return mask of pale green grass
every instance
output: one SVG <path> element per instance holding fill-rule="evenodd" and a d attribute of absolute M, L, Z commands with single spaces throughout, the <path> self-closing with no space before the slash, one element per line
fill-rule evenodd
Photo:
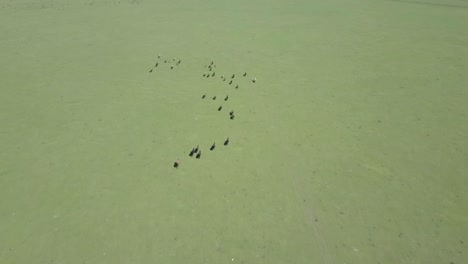
<path fill-rule="evenodd" d="M 1 1 L 0 10 L 0 263 L 423 263 L 467 263 L 468 232 L 468 180 L 467 175 L 468 119 L 467 88 L 468 56 L 468 2 L 459 0 L 383 1 L 135 1 Z M 182 65 L 171 71 L 162 65 L 149 74 L 159 52 L 165 58 L 182 58 Z M 241 86 L 237 91 L 218 78 L 222 73 L 234 73 Z M 203 148 L 202 160 L 189 159 L 186 152 L 197 143 Z M 201 77 L 211 59 L 217 64 L 216 79 Z M 240 74 L 245 71 L 258 77 L 254 85 Z M 235 107 L 236 120 L 229 120 L 226 112 Z M 176 170 L 171 164 L 179 156 L 182 166 Z M 221 145 L 227 135 L 232 139 L 228 148 Z M 214 153 L 207 150 L 214 140 L 218 143 Z M 224 107 L 220 113 L 215 109 L 222 103 Z M 229 93 L 229 102 L 220 100 Z M 216 93 L 217 101 L 208 98 Z M 200 99 L 206 91 L 208 99 Z"/>

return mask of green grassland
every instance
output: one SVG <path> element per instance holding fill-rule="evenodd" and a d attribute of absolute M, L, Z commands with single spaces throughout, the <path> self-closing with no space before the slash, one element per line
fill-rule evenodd
<path fill-rule="evenodd" d="M 468 2 L 463 0 L 371 0 L 217 1 L 211 0 L 173 1 L 123 0 L 118 1 L 0 0 L 0 263 L 252 263 L 327 263 L 468 263 L 468 85 Z M 206 78 L 202 76 L 211 60 L 216 64 L 216 77 Z M 203 154 L 199 160 L 188 156 L 189 150 L 199 144 Z M 235 108 L 236 119 L 230 121 L 228 111 Z M 181 165 L 177 170 L 171 166 L 178 157 Z M 170 70 L 173 58 L 182 62 Z M 221 144 L 230 136 L 229 146 Z M 234 72 L 233 85 L 227 83 Z M 208 151 L 214 141 L 217 148 Z"/>

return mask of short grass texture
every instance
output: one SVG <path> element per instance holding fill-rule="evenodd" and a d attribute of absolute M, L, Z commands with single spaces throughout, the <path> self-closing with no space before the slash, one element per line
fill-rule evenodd
<path fill-rule="evenodd" d="M 218 1 L 211 0 L 179 1 L 123 0 L 117 1 L 1 0 L 0 5 L 0 263 L 252 263 L 326 263 L 468 263 L 468 114 L 468 2 L 460 0 L 372 0 Z M 202 151 L 201 159 L 189 158 L 188 151 L 198 144 Z M 216 76 L 202 77 L 212 60 Z M 178 157 L 181 165 L 177 170 L 172 165 Z M 235 120 L 229 119 L 229 110 L 235 110 Z M 230 136 L 229 146 L 221 144 Z M 227 84 L 234 73 L 233 85 Z M 216 149 L 208 150 L 215 141 Z"/>

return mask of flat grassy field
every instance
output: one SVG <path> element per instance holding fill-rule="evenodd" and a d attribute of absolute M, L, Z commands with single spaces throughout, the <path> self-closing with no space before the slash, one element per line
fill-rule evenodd
<path fill-rule="evenodd" d="M 181 264 L 242 263 L 247 264 L 378 263 L 385 264 L 414 263 L 468 263 L 468 4 L 466 0 L 311 0 L 276 1 L 258 0 L 221 1 L 209 0 L 161 1 L 139 0 L 0 0 L 0 263 L 162 263 Z M 199 144 L 202 154 L 200 159 L 188 156 L 191 149 Z M 175 159 L 180 158 L 180 168 L 173 168 Z M 233 108 L 235 119 L 228 118 Z M 215 141 L 216 149 L 208 150 Z M 222 145 L 229 136 L 229 145 Z"/>

